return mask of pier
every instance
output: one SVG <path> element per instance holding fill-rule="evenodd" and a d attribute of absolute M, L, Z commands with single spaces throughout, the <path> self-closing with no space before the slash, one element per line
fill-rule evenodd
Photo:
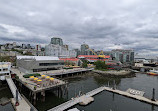
<path fill-rule="evenodd" d="M 75 68 L 73 69 L 65 69 L 57 70 L 49 71 L 37 72 L 40 74 L 45 74 L 51 76 L 60 76 L 65 75 L 69 76 L 70 75 L 77 74 L 81 73 L 81 74 L 85 72 L 88 72 L 93 70 L 93 68 L 88 69 L 84 68 Z"/>
<path fill-rule="evenodd" d="M 34 106 L 36 104 L 37 96 L 40 92 L 41 98 L 40 98 L 44 103 L 45 99 L 45 91 L 50 90 L 54 91 L 58 97 L 62 97 L 64 94 L 68 94 L 66 93 L 67 87 L 67 82 L 64 81 L 60 79 L 54 78 L 53 82 L 50 82 L 52 81 L 46 79 L 42 79 L 42 77 L 40 76 L 36 78 L 38 78 L 42 80 L 41 84 L 38 84 L 33 81 L 29 78 L 25 78 L 22 76 L 26 74 L 24 73 L 19 71 L 18 69 L 12 68 L 11 71 L 12 73 L 17 75 L 18 77 L 18 79 L 16 79 L 19 86 L 19 90 L 21 91 L 25 88 L 29 90 L 29 97 L 33 102 Z M 46 76 L 48 75 L 46 74 L 45 74 Z"/>
<path fill-rule="evenodd" d="M 149 104 L 152 104 L 158 106 L 158 100 L 153 100 L 142 96 L 136 95 L 131 94 L 126 91 L 123 91 L 111 88 L 107 87 L 104 87 L 105 90 L 110 92 L 118 94 L 124 96 L 135 99 L 140 101 L 145 102 Z"/>
<path fill-rule="evenodd" d="M 37 111 L 35 107 L 30 103 L 29 104 L 29 100 L 28 102 L 27 100 L 24 96 L 20 96 L 22 95 L 18 92 L 17 88 L 14 83 L 10 76 L 6 76 L 6 80 L 8 84 L 14 98 L 12 98 L 10 99 L 13 106 L 15 110 L 16 111 L 30 111 L 32 108 L 32 111 Z"/>
<path fill-rule="evenodd" d="M 70 100 L 51 109 L 47 110 L 50 111 L 63 111 L 79 103 L 79 104 L 84 105 L 86 105 L 91 102 L 95 100 L 91 97 L 103 91 L 106 91 L 118 94 L 124 96 L 135 99 L 140 101 L 145 102 L 149 104 L 152 104 L 158 106 L 158 100 L 155 100 L 149 99 L 145 97 L 143 97 L 144 92 L 142 91 L 140 91 L 140 95 L 135 94 L 135 93 L 132 94 L 128 91 L 131 90 L 134 92 L 135 91 L 139 91 L 137 90 L 128 89 L 127 91 L 123 91 L 108 87 L 103 86 L 101 87 L 100 87 L 89 92 L 85 94 L 75 98 L 73 98 Z"/>

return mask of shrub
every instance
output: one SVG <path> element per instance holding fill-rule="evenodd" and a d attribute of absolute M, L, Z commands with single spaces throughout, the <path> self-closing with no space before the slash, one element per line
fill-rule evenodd
<path fill-rule="evenodd" d="M 23 75 L 24 78 L 29 78 L 31 76 L 36 76 L 34 77 L 41 76 L 41 75 L 37 73 L 35 74 L 31 74 Z"/>

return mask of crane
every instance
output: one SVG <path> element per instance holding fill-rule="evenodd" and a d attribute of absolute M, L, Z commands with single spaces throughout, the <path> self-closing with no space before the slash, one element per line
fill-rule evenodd
<path fill-rule="evenodd" d="M 104 60 L 105 56 L 102 50 L 101 51 L 99 54 L 99 55 L 96 53 L 91 49 L 87 46 L 86 46 L 90 51 L 96 55 L 101 59 L 103 58 Z"/>

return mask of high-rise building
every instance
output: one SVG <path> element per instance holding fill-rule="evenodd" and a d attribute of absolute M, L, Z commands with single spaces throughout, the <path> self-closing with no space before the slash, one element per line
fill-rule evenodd
<path fill-rule="evenodd" d="M 58 45 L 48 44 L 50 45 L 46 45 L 45 48 L 45 54 L 46 56 L 50 56 L 61 57 L 61 58 L 66 57 L 76 57 L 76 53 L 77 54 L 75 50 L 66 50 L 68 49 L 62 46 Z"/>
<path fill-rule="evenodd" d="M 70 50 L 68 49 L 68 45 L 63 45 L 63 42 L 61 38 L 52 38 L 51 40 L 51 44 L 46 45 L 45 48 L 45 55 L 48 56 L 54 56 L 62 58 L 67 57 L 65 58 L 70 57 L 76 57 L 76 53 L 77 54 L 75 50 Z"/>
<path fill-rule="evenodd" d="M 116 49 L 111 51 L 112 58 L 113 58 L 118 61 L 119 61 L 124 64 L 133 64 L 134 62 L 134 51 L 132 50 L 126 50 L 120 49 Z"/>
<path fill-rule="evenodd" d="M 25 49 L 26 48 L 26 44 L 22 44 L 22 49 Z"/>
<path fill-rule="evenodd" d="M 87 44 L 82 44 L 81 47 L 81 55 L 87 55 L 86 51 L 90 48 L 89 47 Z"/>
<path fill-rule="evenodd" d="M 65 45 L 62 46 L 67 49 L 68 50 L 69 50 L 69 46 L 65 44 Z"/>
<path fill-rule="evenodd" d="M 58 38 L 54 37 L 52 38 L 51 39 L 51 44 L 58 45 L 62 46 L 63 44 L 63 42 L 61 38 Z"/>
<path fill-rule="evenodd" d="M 31 45 L 29 44 L 27 44 L 27 49 L 31 49 Z"/>
<path fill-rule="evenodd" d="M 80 55 L 81 51 L 78 49 L 74 49 L 76 53 L 76 56 Z"/>

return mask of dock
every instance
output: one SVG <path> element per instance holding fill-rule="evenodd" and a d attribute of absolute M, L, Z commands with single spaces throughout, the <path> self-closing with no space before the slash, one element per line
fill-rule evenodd
<path fill-rule="evenodd" d="M 143 96 L 135 95 L 128 93 L 128 92 L 115 89 L 107 87 L 104 87 L 105 90 L 110 92 L 118 94 L 124 96 L 138 100 L 146 103 L 151 104 L 158 106 L 158 100 L 153 101 L 150 99 Z"/>
<path fill-rule="evenodd" d="M 85 72 L 88 72 L 93 70 L 93 68 L 88 68 L 90 69 L 84 68 L 76 68 L 72 69 L 65 69 L 57 70 L 42 72 L 37 72 L 40 74 L 45 74 L 51 76 L 57 76 L 68 75 L 66 76 L 73 74 L 77 74 L 81 73 L 81 74 Z"/>
<path fill-rule="evenodd" d="M 73 99 L 68 101 L 53 108 L 48 110 L 49 111 L 63 111 L 79 103 L 84 103 L 86 101 L 87 102 L 86 100 L 90 98 L 92 97 L 90 96 L 93 96 L 103 91 L 104 89 L 104 87 L 100 87 L 98 88 L 93 90 L 85 94 L 80 96 L 80 97 L 73 98 Z M 92 101 L 88 101 L 88 104 L 90 102 Z"/>
<path fill-rule="evenodd" d="M 158 100 L 154 100 L 154 101 L 148 98 L 144 97 L 143 96 L 144 92 L 142 91 L 140 91 L 140 95 L 135 94 L 135 92 L 133 91 L 136 91 L 137 93 L 138 90 L 133 90 L 129 88 L 127 91 L 123 91 L 119 90 L 104 86 L 102 86 L 87 93 L 78 97 L 72 99 L 68 101 L 53 108 L 48 110 L 49 111 L 63 111 L 79 103 L 79 104 L 84 105 L 86 105 L 94 100 L 90 99 L 93 98 L 91 97 L 103 91 L 106 91 L 118 94 L 124 96 L 138 100 L 146 103 L 151 104 L 158 106 Z M 134 92 L 133 94 L 132 94 L 128 91 L 131 90 Z"/>

